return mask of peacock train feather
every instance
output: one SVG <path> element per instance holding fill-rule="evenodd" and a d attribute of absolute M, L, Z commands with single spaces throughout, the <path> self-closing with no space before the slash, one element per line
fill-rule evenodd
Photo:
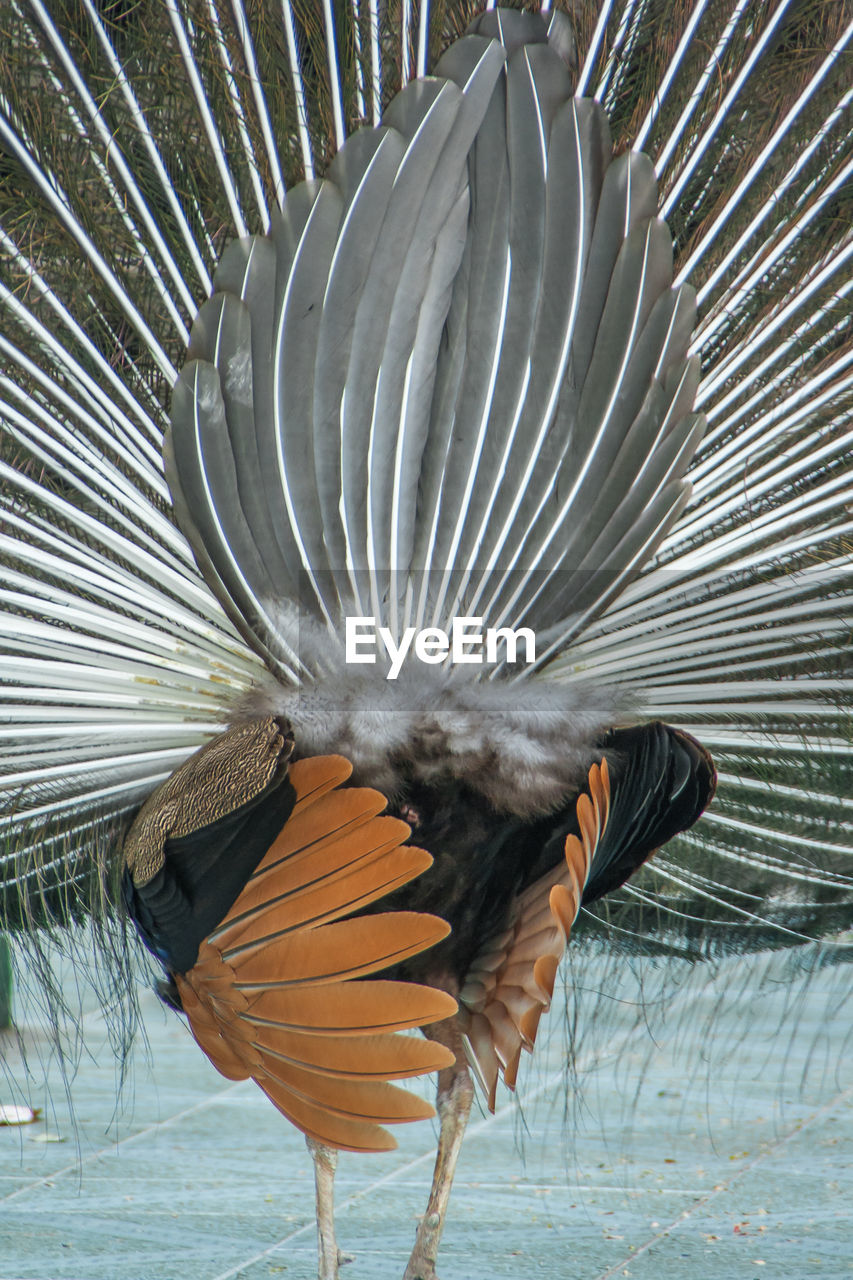
<path fill-rule="evenodd" d="M 702 0 L 553 5 L 483 15 L 469 0 L 164 0 L 7 0 L 0 8 L 0 543 L 2 547 L 0 921 L 20 947 L 19 980 L 70 1044 L 74 1021 L 54 968 L 69 946 L 108 1006 L 118 1053 L 132 1032 L 138 947 L 121 904 L 122 842 L 141 804 L 205 743 L 256 716 L 286 717 L 311 755 L 341 752 L 355 763 L 355 781 L 394 797 L 412 768 L 405 742 L 438 736 L 453 781 L 489 801 L 550 813 L 567 785 L 580 786 L 603 730 L 640 719 L 669 721 L 699 740 L 717 763 L 718 795 L 699 826 L 678 836 L 622 886 L 583 908 L 573 930 L 591 946 L 696 959 L 782 946 L 845 961 L 853 927 L 850 546 L 852 151 L 850 68 L 853 22 L 847 0 Z M 346 614 L 372 615 L 394 635 L 474 613 L 493 626 L 534 626 L 541 644 L 533 669 L 484 671 L 482 680 L 342 675 L 340 632 Z M 487 768 L 463 763 L 480 737 L 490 745 Z M 576 751 L 551 728 L 556 716 L 572 721 Z M 507 751 L 492 750 L 502 712 Z"/>

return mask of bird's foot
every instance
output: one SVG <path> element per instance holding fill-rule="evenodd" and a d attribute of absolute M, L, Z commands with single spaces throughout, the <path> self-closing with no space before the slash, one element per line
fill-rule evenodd
<path fill-rule="evenodd" d="M 411 1258 L 404 1274 L 403 1280 L 439 1280 L 437 1274 L 433 1265 L 427 1261 L 420 1263 L 416 1262 Z"/>
<path fill-rule="evenodd" d="M 336 1248 L 333 1255 L 329 1256 L 328 1251 L 320 1254 L 318 1276 L 318 1280 L 340 1280 L 339 1269 L 354 1261 L 355 1255 Z"/>
<path fill-rule="evenodd" d="M 432 1212 L 420 1219 L 417 1240 L 404 1274 L 403 1280 L 438 1280 L 435 1268 L 435 1260 L 440 1232 L 440 1214 Z"/>

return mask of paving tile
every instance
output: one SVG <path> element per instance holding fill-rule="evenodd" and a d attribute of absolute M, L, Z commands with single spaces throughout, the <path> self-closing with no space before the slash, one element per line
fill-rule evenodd
<path fill-rule="evenodd" d="M 853 1064 L 847 1051 L 851 986 L 850 971 L 826 968 L 791 986 L 784 957 L 744 974 L 738 961 L 657 981 L 656 971 L 630 966 L 613 987 L 613 967 L 574 969 L 570 1011 L 578 1014 L 574 1077 L 566 1077 L 566 1020 L 553 1010 L 550 1030 L 521 1079 L 522 1108 L 503 1098 L 495 1117 L 474 1116 L 459 1167 L 441 1259 L 441 1280 L 483 1280 L 487 1277 L 664 1280 L 798 1280 L 853 1277 L 853 1144 L 851 1140 Z M 115 1113 L 116 1070 L 96 1008 L 85 1015 L 92 1056 L 84 1055 L 72 1087 L 73 1122 L 55 1063 L 28 1078 L 8 1039 L 5 1088 L 22 1090 L 47 1111 L 45 1123 L 0 1131 L 0 1280 L 259 1280 L 271 1276 L 310 1280 L 315 1276 L 312 1169 L 302 1140 L 249 1082 L 230 1084 L 212 1071 L 177 1018 L 146 993 L 142 1001 L 148 1045 L 136 1048 L 120 1111 Z M 379 1157 L 342 1156 L 337 1186 L 339 1242 L 356 1255 L 345 1280 L 399 1280 L 425 1198 L 433 1157 L 433 1125 L 399 1128 L 399 1151 Z M 63 1143 L 34 1141 L 47 1131 L 65 1137 Z"/>

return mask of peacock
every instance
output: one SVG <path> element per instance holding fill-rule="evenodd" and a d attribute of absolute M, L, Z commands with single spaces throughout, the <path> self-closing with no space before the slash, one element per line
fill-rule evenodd
<path fill-rule="evenodd" d="M 2 927 L 20 947 L 22 973 L 59 1015 L 50 946 L 85 938 L 130 1006 L 143 951 L 162 995 L 225 1077 L 252 1080 L 306 1136 L 315 1162 L 320 1280 L 339 1275 L 331 1193 L 338 1150 L 379 1151 L 394 1145 L 385 1125 L 426 1120 L 433 1108 L 395 1082 L 437 1072 L 440 1137 L 433 1184 L 404 1278 L 433 1280 L 455 1164 L 476 1090 L 491 1110 L 535 1044 L 567 945 L 693 958 L 820 942 L 833 960 L 847 957 L 853 910 L 850 864 L 850 504 L 851 11 L 846 1 L 656 0 L 493 7 L 462 0 L 81 0 L 7 0 L 0 15 L 0 421 L 2 425 Z"/>

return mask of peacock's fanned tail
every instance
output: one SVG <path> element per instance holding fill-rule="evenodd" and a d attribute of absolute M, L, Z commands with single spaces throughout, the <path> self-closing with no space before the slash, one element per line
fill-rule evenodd
<path fill-rule="evenodd" d="M 234 237 L 267 235 L 287 191 L 325 175 L 348 135 L 378 123 L 399 89 L 431 68 L 478 14 L 467 0 L 258 4 L 204 0 L 110 4 L 10 0 L 0 16 L 0 531 L 2 579 L 0 891 L 4 924 L 33 931 L 93 915 L 111 928 L 117 836 L 146 795 L 207 738 L 227 726 L 233 704 L 265 675 L 257 646 L 207 586 L 174 519 L 161 456 L 171 396 L 199 306 L 213 291 L 216 266 Z M 853 237 L 850 60 L 853 26 L 845 0 L 665 4 L 660 0 L 585 5 L 550 32 L 579 94 L 606 110 L 617 165 L 655 185 L 647 162 L 617 158 L 632 150 L 649 156 L 674 247 L 673 281 L 696 289 L 699 319 L 689 349 L 702 357 L 695 407 L 708 425 L 687 474 L 693 494 L 588 593 L 570 590 L 576 608 L 547 612 L 541 665 L 564 681 L 637 689 L 646 713 L 685 725 L 713 752 L 721 773 L 718 798 L 699 832 L 682 837 L 598 912 L 632 946 L 650 932 L 687 951 L 837 937 L 851 922 L 850 544 L 851 308 Z M 555 508 L 537 500 L 535 456 L 516 461 L 531 502 L 488 506 L 496 460 L 484 450 L 460 476 L 486 505 L 446 548 L 479 575 L 511 624 L 555 588 L 553 546 L 590 517 L 585 475 L 606 495 L 608 431 L 579 442 L 571 463 L 580 482 L 563 490 Z M 297 684 L 305 675 L 298 656 L 277 650 L 278 675 Z M 671 373 L 687 379 L 695 364 L 680 347 Z M 524 567 L 505 590 L 493 568 Z M 460 582 L 442 584 L 448 606 Z M 583 577 L 594 559 L 571 566 Z"/>

